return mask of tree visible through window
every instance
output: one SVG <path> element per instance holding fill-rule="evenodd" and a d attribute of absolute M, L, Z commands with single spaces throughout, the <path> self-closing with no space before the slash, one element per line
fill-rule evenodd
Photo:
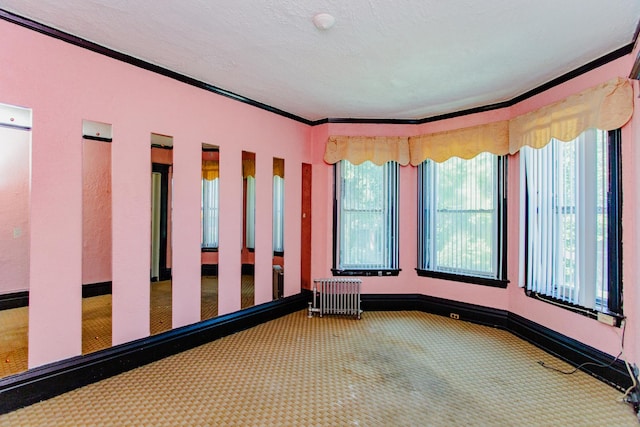
<path fill-rule="evenodd" d="M 338 274 L 347 270 L 357 271 L 372 270 L 398 270 L 398 217 L 397 213 L 398 167 L 397 162 L 388 162 L 380 167 L 368 161 L 356 166 L 343 160 L 336 165 L 336 255 L 334 273 Z"/>
<path fill-rule="evenodd" d="M 501 157 L 488 153 L 483 153 L 470 160 L 452 158 L 439 164 L 428 159 L 419 165 L 418 199 L 419 209 L 418 234 L 418 271 L 423 275 L 444 274 L 470 276 L 488 279 L 502 279 L 504 272 L 504 246 L 503 193 L 505 160 Z"/>

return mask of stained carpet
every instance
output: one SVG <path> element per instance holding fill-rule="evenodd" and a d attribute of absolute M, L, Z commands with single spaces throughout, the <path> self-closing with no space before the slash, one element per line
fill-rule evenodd
<path fill-rule="evenodd" d="M 638 426 L 638 421 L 630 406 L 619 402 L 622 394 L 586 374 L 563 375 L 541 368 L 539 361 L 567 370 L 569 366 L 507 332 L 419 312 L 365 312 L 361 320 L 328 316 L 310 319 L 301 311 L 11 413 L 0 416 L 0 426 L 40 425 L 75 426 L 81 425 L 104 426 L 146 425 L 151 426 L 343 426 Z"/>

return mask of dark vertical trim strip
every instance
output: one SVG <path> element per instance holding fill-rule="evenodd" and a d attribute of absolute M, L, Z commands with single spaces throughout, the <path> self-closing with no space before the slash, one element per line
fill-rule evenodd
<path fill-rule="evenodd" d="M 622 223 L 621 219 L 622 207 L 622 185 L 621 162 L 621 131 L 619 129 L 608 132 L 609 168 L 609 185 L 607 197 L 608 223 L 607 257 L 608 263 L 608 308 L 610 312 L 622 315 L 623 311 L 621 297 L 623 289 L 622 278 Z"/>
<path fill-rule="evenodd" d="M 508 235 L 507 219 L 508 205 L 507 189 L 508 171 L 508 163 L 507 156 L 498 156 L 498 169 L 499 167 L 498 182 L 499 188 L 498 195 L 499 199 L 498 203 L 500 204 L 498 218 L 498 227 L 499 233 L 498 240 L 500 247 L 498 250 L 498 255 L 499 261 L 498 270 L 500 273 L 499 279 L 507 281 L 507 273 Z"/>
<path fill-rule="evenodd" d="M 337 255 L 338 247 L 338 229 L 337 231 L 338 223 L 338 181 L 338 174 L 339 162 L 333 165 L 334 178 L 333 181 L 333 226 L 332 235 L 333 239 L 332 244 L 332 263 L 333 267 L 332 270 L 336 270 L 338 267 L 337 263 L 338 261 L 338 253 Z"/>
<path fill-rule="evenodd" d="M 160 203 L 160 246 L 159 250 L 160 254 L 159 265 L 159 275 L 158 280 L 167 280 L 171 278 L 171 269 L 167 267 L 168 239 L 168 202 L 169 172 L 170 166 L 164 164 L 152 163 L 152 172 L 161 174 Z"/>

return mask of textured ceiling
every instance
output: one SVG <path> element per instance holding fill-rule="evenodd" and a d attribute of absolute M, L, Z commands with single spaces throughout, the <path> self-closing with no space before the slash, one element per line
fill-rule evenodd
<path fill-rule="evenodd" d="M 487 105 L 513 98 L 632 42 L 640 16 L 640 0 L 454 0 L 347 0 L 262 0 L 0 0 L 0 8 L 218 87 L 310 120 L 340 118 L 417 119 Z M 312 17 L 319 12 L 328 12 L 336 17 L 335 26 L 326 32 L 314 28 Z"/>

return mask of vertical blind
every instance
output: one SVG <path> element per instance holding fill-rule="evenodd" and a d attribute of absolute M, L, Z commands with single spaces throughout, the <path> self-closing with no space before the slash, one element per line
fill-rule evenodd
<path fill-rule="evenodd" d="M 217 178 L 212 180 L 202 179 L 202 198 L 201 202 L 202 210 L 202 248 L 218 248 L 219 225 L 219 180 Z"/>
<path fill-rule="evenodd" d="M 420 164 L 418 172 L 419 181 L 418 258 L 418 269 L 493 278 L 499 278 L 501 254 L 498 238 L 500 196 L 499 191 L 498 156 L 488 153 L 483 153 L 469 160 L 452 158 L 442 163 L 426 160 Z"/>
<path fill-rule="evenodd" d="M 607 308 L 608 286 L 608 212 L 609 166 L 606 131 L 590 129 L 568 143 L 554 139 L 542 149 L 525 148 L 521 149 L 521 178 L 526 191 L 521 210 L 522 223 L 526 225 L 526 238 L 521 243 L 525 259 L 521 264 L 520 283 L 533 292 L 584 307 L 601 311 Z"/>
<path fill-rule="evenodd" d="M 338 269 L 398 269 L 398 247 L 397 243 L 398 231 L 397 200 L 398 184 L 398 163 L 389 161 L 380 167 L 368 161 L 356 166 L 344 160 L 337 165 L 338 178 L 337 183 L 338 213 Z"/>
<path fill-rule="evenodd" d="M 250 175 L 246 179 L 246 247 L 249 249 L 255 249 L 255 177 Z"/>
<path fill-rule="evenodd" d="M 273 179 L 273 252 L 284 252 L 284 178 L 274 174 Z"/>

